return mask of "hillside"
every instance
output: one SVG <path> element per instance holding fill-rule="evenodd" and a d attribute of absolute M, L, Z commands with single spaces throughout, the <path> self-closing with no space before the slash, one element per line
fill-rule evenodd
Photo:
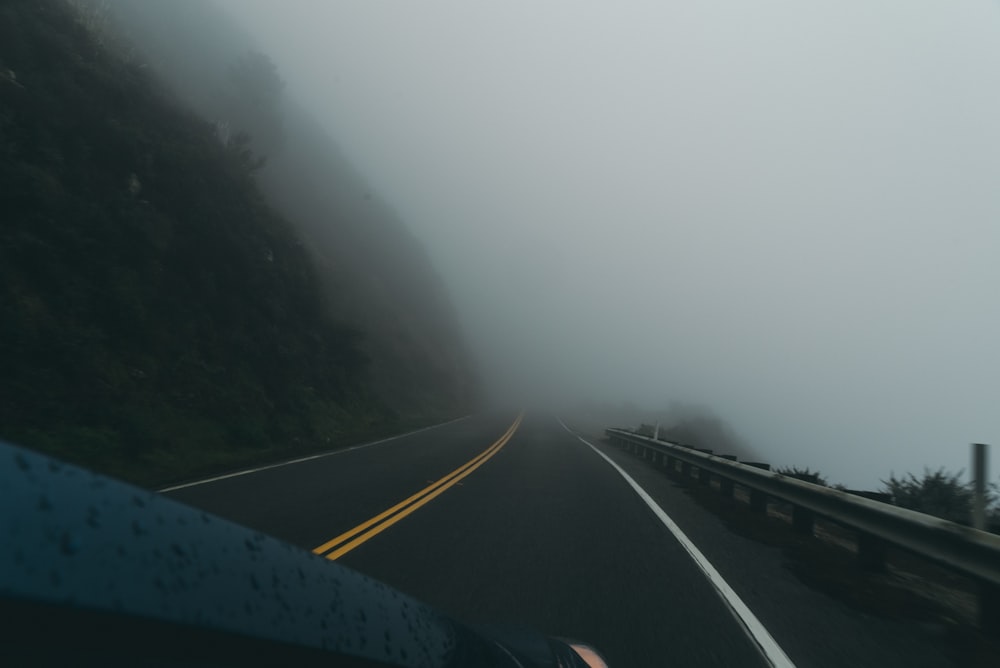
<path fill-rule="evenodd" d="M 306 238 L 273 209 L 255 179 L 263 161 L 244 133 L 222 142 L 217 127 L 180 105 L 176 92 L 142 61 L 107 47 L 59 0 L 11 0 L 0 6 L 0 344 L 0 437 L 44 450 L 140 482 L 153 483 L 336 444 L 363 435 L 450 415 L 467 408 L 470 384 L 460 358 L 442 362 L 440 351 L 426 349 L 427 336 L 407 330 L 408 315 L 392 312 L 392 291 L 374 305 L 354 285 L 350 268 L 320 275 L 315 261 L 323 249 L 314 238 Z M 460 338 L 448 322 L 447 299 L 432 290 L 435 324 L 454 342 Z M 412 379 L 444 364 L 454 365 L 450 376 Z M 404 258 L 429 270 L 409 239 Z M 403 395 L 385 392 L 386 385 L 404 388 Z"/>

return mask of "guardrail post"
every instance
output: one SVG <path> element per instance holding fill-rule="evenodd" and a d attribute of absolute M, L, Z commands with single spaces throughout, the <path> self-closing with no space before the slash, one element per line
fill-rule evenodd
<path fill-rule="evenodd" d="M 986 505 L 985 501 L 986 495 L 987 463 L 987 445 L 980 443 L 973 443 L 972 448 L 973 497 L 972 504 L 972 527 L 982 531 L 986 531 Z"/>
<path fill-rule="evenodd" d="M 793 530 L 798 533 L 813 535 L 815 514 L 808 509 L 796 505 L 793 509 L 792 521 Z"/>
<path fill-rule="evenodd" d="M 762 492 L 751 489 L 749 495 L 750 499 L 750 510 L 766 514 L 767 510 L 768 500 L 767 495 Z M 747 465 L 767 471 L 770 471 L 770 464 L 759 462 L 743 462 Z"/>
<path fill-rule="evenodd" d="M 668 477 L 674 477 L 676 473 L 676 459 L 668 454 L 666 456 L 666 468 Z"/>
<path fill-rule="evenodd" d="M 720 494 L 728 498 L 733 498 L 734 494 L 735 486 L 732 480 L 722 477 L 720 480 Z M 720 455 L 720 457 L 729 461 L 737 461 L 737 455 Z"/>
<path fill-rule="evenodd" d="M 979 612 L 978 619 L 980 628 L 984 633 L 991 634 L 1000 633 L 1000 586 L 987 582 L 980 582 L 979 587 Z"/>
<path fill-rule="evenodd" d="M 682 479 L 686 480 L 691 477 L 691 464 L 685 461 L 681 461 L 681 475 Z"/>
<path fill-rule="evenodd" d="M 858 559 L 859 566 L 864 570 L 873 572 L 882 573 L 886 571 L 886 543 L 878 537 L 864 532 L 859 532 L 857 537 Z"/>
<path fill-rule="evenodd" d="M 706 486 L 710 485 L 710 473 L 705 469 L 701 467 L 697 467 L 697 475 L 699 484 Z M 713 449 L 697 448 L 696 446 L 695 450 L 706 454 L 713 454 Z"/>

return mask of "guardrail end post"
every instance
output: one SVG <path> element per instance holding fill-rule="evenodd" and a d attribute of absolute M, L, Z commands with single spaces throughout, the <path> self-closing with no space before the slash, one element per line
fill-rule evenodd
<path fill-rule="evenodd" d="M 864 532 L 859 532 L 857 537 L 858 559 L 858 565 L 864 570 L 878 573 L 882 573 L 886 572 L 886 545 L 884 541 L 878 537 Z"/>
<path fill-rule="evenodd" d="M 796 505 L 793 509 L 792 519 L 793 531 L 802 534 L 813 535 L 815 515 L 811 510 Z"/>
<path fill-rule="evenodd" d="M 972 447 L 973 478 L 972 483 L 973 488 L 972 509 L 972 526 L 976 529 L 985 531 L 987 522 L 986 507 L 986 493 L 988 472 L 987 461 L 987 444 L 975 443 Z"/>

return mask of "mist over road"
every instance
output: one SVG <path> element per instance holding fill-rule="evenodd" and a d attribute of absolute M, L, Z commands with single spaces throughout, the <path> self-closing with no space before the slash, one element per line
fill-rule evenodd
<path fill-rule="evenodd" d="M 889 474 L 967 468 L 969 442 L 1000 442 L 994 381 L 1000 374 L 1000 312 L 994 307 L 1000 211 L 995 185 L 1000 179 L 1000 5 L 992 0 L 849 0 L 686 3 L 521 1 L 472 5 L 436 0 L 401 6 L 357 0 L 329 4 L 304 0 L 217 0 L 274 57 L 292 92 L 335 136 L 376 191 L 394 207 L 429 251 L 450 293 L 490 392 L 519 401 L 567 397 L 636 403 L 657 411 L 676 401 L 709 406 L 769 461 L 821 470 L 833 482 L 870 490 Z"/>
<path fill-rule="evenodd" d="M 743 624 L 678 541 L 613 466 L 551 415 L 529 413 L 521 419 L 512 414 L 475 416 L 369 446 L 167 492 L 170 496 L 329 556 L 355 538 L 362 539 L 338 558 L 338 562 L 378 578 L 467 622 L 527 626 L 552 635 L 582 639 L 602 649 L 614 666 L 742 666 L 767 665 Z M 662 475 L 618 451 L 598 444 L 597 448 L 631 475 L 703 553 L 795 666 L 948 666 L 940 649 L 914 626 L 868 619 L 803 586 L 783 567 L 780 553 L 734 535 Z"/>

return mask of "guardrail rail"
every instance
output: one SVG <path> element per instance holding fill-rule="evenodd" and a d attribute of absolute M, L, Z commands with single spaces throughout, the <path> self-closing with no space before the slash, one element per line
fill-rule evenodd
<path fill-rule="evenodd" d="M 886 546 L 895 546 L 970 577 L 979 584 L 979 620 L 981 628 L 1000 629 L 1000 536 L 932 516 L 824 486 L 806 482 L 771 471 L 766 463 L 738 462 L 732 455 L 716 455 L 712 451 L 660 440 L 622 429 L 609 428 L 605 432 L 610 442 L 667 469 L 686 478 L 697 477 L 699 484 L 709 485 L 713 477 L 718 478 L 720 493 L 732 497 L 736 484 L 748 490 L 751 509 L 766 513 L 768 499 L 775 499 L 792 505 L 792 528 L 798 532 L 812 534 L 816 518 L 823 518 L 856 532 L 859 564 L 869 570 L 885 570 Z"/>

